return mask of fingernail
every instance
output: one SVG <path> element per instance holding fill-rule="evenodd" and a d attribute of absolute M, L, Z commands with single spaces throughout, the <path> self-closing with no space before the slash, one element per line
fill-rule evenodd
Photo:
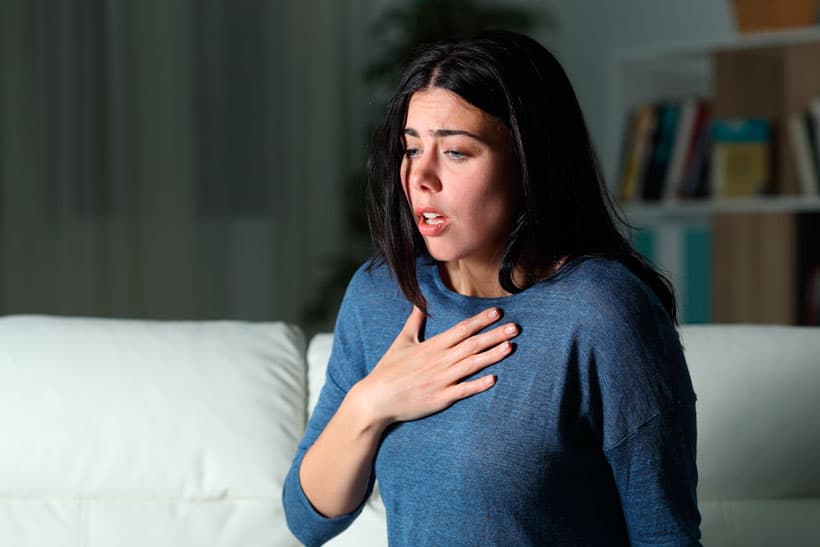
<path fill-rule="evenodd" d="M 504 332 L 508 334 L 514 334 L 517 330 L 517 329 L 516 325 L 512 325 L 512 324 L 505 327 Z"/>
<path fill-rule="evenodd" d="M 499 316 L 499 312 L 497 309 L 493 308 L 488 312 L 488 316 L 491 318 L 496 318 Z"/>

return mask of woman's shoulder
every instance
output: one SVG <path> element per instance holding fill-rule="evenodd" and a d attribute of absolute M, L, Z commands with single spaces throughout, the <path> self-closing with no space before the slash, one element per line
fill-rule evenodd
<path fill-rule="evenodd" d="M 646 321 L 662 320 L 667 317 L 665 309 L 653 290 L 624 264 L 617 259 L 600 257 L 586 257 L 570 265 L 570 270 L 557 280 L 566 302 L 571 302 L 570 311 L 577 320 L 587 326 L 600 325 L 607 327 L 617 325 L 638 327 Z"/>
<path fill-rule="evenodd" d="M 562 290 L 569 292 L 577 296 L 580 300 L 590 304 L 600 304 L 610 301 L 621 302 L 638 298 L 651 298 L 654 294 L 648 286 L 625 265 L 618 259 L 594 256 L 580 258 L 568 263 L 558 271 L 554 280 L 561 285 Z"/>
<path fill-rule="evenodd" d="M 596 373 L 607 388 L 601 395 L 614 401 L 622 397 L 631 401 L 630 424 L 624 431 L 633 431 L 632 427 L 658 412 L 679 403 L 694 400 L 694 394 L 676 328 L 663 305 L 652 289 L 625 265 L 616 259 L 591 258 L 580 264 L 572 279 L 567 279 L 574 341 L 596 358 Z"/>
<path fill-rule="evenodd" d="M 375 301 L 385 301 L 401 295 L 400 289 L 394 275 L 383 260 L 369 259 L 360 265 L 352 276 L 348 284 L 345 295 L 345 300 L 361 303 L 371 303 Z"/>

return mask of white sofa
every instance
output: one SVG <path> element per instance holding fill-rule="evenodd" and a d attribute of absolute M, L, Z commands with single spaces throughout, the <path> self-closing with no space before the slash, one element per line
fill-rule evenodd
<path fill-rule="evenodd" d="M 305 423 L 307 412 L 323 380 L 332 337 L 321 333 L 307 345 L 299 329 L 282 323 L 134 321 L 38 316 L 0 317 L 0 545 L 12 547 L 242 547 L 299 545 L 286 528 L 280 498 L 282 482 Z M 698 398 L 700 495 L 704 546 L 820 545 L 820 328 L 749 326 L 683 326 L 681 334 Z M 329 545 L 356 547 L 386 545 L 384 511 L 375 495 L 354 525 Z"/>

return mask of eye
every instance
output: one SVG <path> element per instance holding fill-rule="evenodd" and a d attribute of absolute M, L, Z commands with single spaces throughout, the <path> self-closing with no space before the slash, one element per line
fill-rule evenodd
<path fill-rule="evenodd" d="M 454 160 L 459 160 L 463 159 L 467 157 L 466 154 L 456 150 L 448 150 L 444 152 L 444 153 Z"/>
<path fill-rule="evenodd" d="M 411 158 L 415 157 L 419 155 L 419 149 L 415 148 L 406 148 L 404 152 L 405 156 L 409 158 Z"/>

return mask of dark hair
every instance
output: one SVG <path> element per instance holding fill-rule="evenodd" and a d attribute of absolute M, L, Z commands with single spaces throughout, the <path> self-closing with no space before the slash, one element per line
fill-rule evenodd
<path fill-rule="evenodd" d="M 410 64 L 388 106 L 383 126 L 375 133 L 368 165 L 368 216 L 375 252 L 369 267 L 384 261 L 396 277 L 398 283 L 408 300 L 426 312 L 426 302 L 418 286 L 415 264 L 418 256 L 429 256 L 402 188 L 399 171 L 404 149 L 402 138 L 410 97 L 420 89 L 434 87 L 449 90 L 485 112 L 501 120 L 509 129 L 515 158 L 518 163 L 523 206 L 507 239 L 498 279 L 506 291 L 516 293 L 540 280 L 539 273 L 557 264 L 563 256 L 568 260 L 556 273 L 566 272 L 584 259 L 597 256 L 617 259 L 648 285 L 659 298 L 673 322 L 677 324 L 674 290 L 668 279 L 653 269 L 618 230 L 616 222 L 629 227 L 616 209 L 602 177 L 577 98 L 565 72 L 553 55 L 531 37 L 507 31 L 490 31 L 468 39 L 441 42 L 426 48 Z M 517 286 L 511 276 L 516 265 L 526 274 L 524 287 Z"/>

